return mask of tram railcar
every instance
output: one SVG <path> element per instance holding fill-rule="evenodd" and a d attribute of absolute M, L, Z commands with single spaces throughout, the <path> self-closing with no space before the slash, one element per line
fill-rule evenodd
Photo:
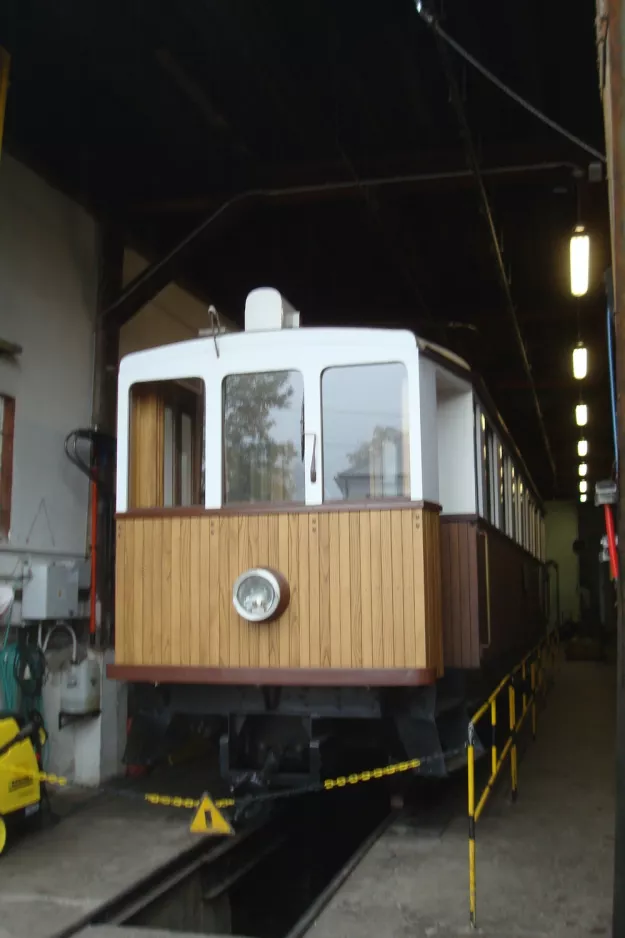
<path fill-rule="evenodd" d="M 259 288 L 247 296 L 244 332 L 222 333 L 130 354 L 120 362 L 118 407 L 115 662 L 107 668 L 110 678 L 159 685 L 172 712 L 219 717 L 223 722 L 220 750 L 222 772 L 232 783 L 269 776 L 287 784 L 320 776 L 327 755 L 359 738 L 382 738 L 389 757 L 430 757 L 430 771 L 443 776 L 451 767 L 445 756 L 465 739 L 468 702 L 486 675 L 489 683 L 538 639 L 545 626 L 544 525 L 542 504 L 522 459 L 484 387 L 462 359 L 405 331 L 361 328 L 301 328 L 298 315 L 276 290 Z"/>

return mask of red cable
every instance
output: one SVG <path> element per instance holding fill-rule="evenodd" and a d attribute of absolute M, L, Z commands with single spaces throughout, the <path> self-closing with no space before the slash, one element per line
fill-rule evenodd
<path fill-rule="evenodd" d="M 611 571 L 612 579 L 618 579 L 618 564 L 616 544 L 614 524 L 611 508 L 607 503 L 604 507 L 605 520 Z"/>

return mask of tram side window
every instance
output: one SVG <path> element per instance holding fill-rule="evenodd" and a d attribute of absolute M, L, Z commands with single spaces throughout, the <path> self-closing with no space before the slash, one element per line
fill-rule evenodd
<path fill-rule="evenodd" d="M 518 522 L 517 513 L 517 484 L 515 468 L 509 460 L 510 478 L 510 529 L 509 533 L 512 539 L 516 541 L 517 539 Z"/>
<path fill-rule="evenodd" d="M 199 379 L 190 379 L 183 381 L 158 381 L 133 385 L 130 393 L 129 508 L 178 507 L 204 504 L 204 460 L 203 456 L 205 393 L 204 383 Z"/>
<path fill-rule="evenodd" d="M 494 462 L 495 457 L 494 434 L 492 428 L 485 418 L 483 413 L 481 419 L 482 468 L 483 488 L 483 511 L 485 519 L 496 524 L 497 513 Z"/>
<path fill-rule="evenodd" d="M 497 463 L 498 467 L 497 474 L 497 484 L 499 507 L 499 512 L 498 525 L 501 531 L 507 532 L 507 526 L 508 522 L 506 508 L 505 468 L 504 459 L 503 448 L 500 443 L 497 448 L 498 458 Z"/>
<path fill-rule="evenodd" d="M 324 371 L 321 384 L 322 406 L 324 500 L 354 501 L 410 496 L 410 477 L 407 373 L 404 365 L 397 363 L 332 367 Z"/>
<path fill-rule="evenodd" d="M 223 385 L 224 503 L 276 502 L 303 503 L 305 499 L 305 484 L 302 454 L 304 403 L 303 377 L 299 371 L 281 371 L 231 375 L 225 378 Z"/>

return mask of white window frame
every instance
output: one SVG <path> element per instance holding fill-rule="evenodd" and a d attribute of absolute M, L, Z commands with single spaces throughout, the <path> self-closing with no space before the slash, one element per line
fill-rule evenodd
<path fill-rule="evenodd" d="M 132 384 L 167 380 L 180 381 L 191 377 L 203 379 L 205 387 L 205 508 L 218 509 L 223 507 L 223 382 L 227 375 L 298 370 L 303 376 L 305 411 L 305 505 L 312 506 L 323 505 L 323 447 L 321 417 L 321 373 L 331 367 L 396 363 L 404 365 L 407 374 L 410 471 L 410 501 L 423 500 L 423 487 L 419 369 L 419 355 L 414 334 L 401 330 L 338 329 L 286 329 L 279 331 L 255 332 L 220 335 L 215 339 L 197 339 L 134 353 L 125 357 L 120 364 L 118 384 L 118 426 L 116 511 L 122 513 L 128 511 L 129 465 L 129 403 Z M 311 480 L 309 475 L 315 441 L 316 481 Z M 426 441 L 426 445 L 437 445 L 435 441 Z"/>

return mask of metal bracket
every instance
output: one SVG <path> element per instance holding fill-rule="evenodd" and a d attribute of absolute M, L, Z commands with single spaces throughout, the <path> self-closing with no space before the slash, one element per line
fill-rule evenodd
<path fill-rule="evenodd" d="M 64 711 L 59 711 L 58 722 L 59 731 L 68 725 L 87 719 L 97 717 L 101 715 L 101 709 L 90 711 L 83 713 L 71 713 Z"/>
<path fill-rule="evenodd" d="M 612 505 L 618 503 L 618 492 L 617 483 L 612 480 L 606 480 L 595 483 L 595 506 Z"/>

